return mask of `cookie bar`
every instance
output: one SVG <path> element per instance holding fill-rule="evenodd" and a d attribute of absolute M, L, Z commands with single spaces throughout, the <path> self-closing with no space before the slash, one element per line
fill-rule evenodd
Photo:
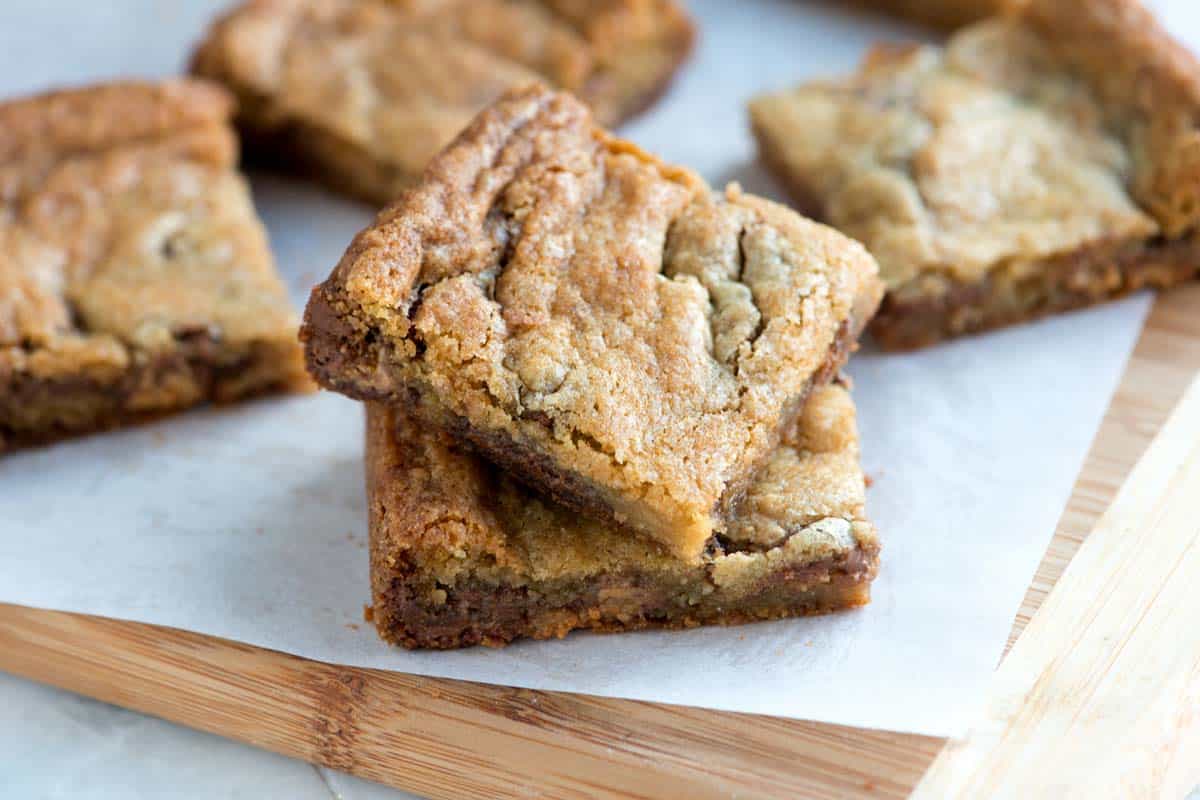
<path fill-rule="evenodd" d="M 360 233 L 330 277 L 312 292 L 302 332 L 310 371 L 321 384 L 357 398 L 409 405 L 429 424 L 452 432 L 521 479 L 572 508 L 655 537 L 682 558 L 696 559 L 747 481 L 794 419 L 809 388 L 834 376 L 883 293 L 874 261 L 859 244 L 776 205 L 731 189 L 719 196 L 692 172 L 669 166 L 596 128 L 586 107 L 566 93 L 532 86 L 514 91 L 481 114 L 457 140 L 433 161 L 424 178 Z"/>
<path fill-rule="evenodd" d="M 233 170 L 237 144 L 228 123 L 233 101 L 222 89 L 192 80 L 160 83 L 122 83 L 52 93 L 0 104 L 0 450 L 135 421 L 211 400 L 230 401 L 258 393 L 306 385 L 293 310 L 273 266 L 265 235 L 256 217 L 245 182 Z"/>
<path fill-rule="evenodd" d="M 1147 286 L 1166 287 L 1194 277 L 1200 267 L 1200 128 L 1200 65 L 1134 0 L 1031 0 L 1018 15 L 988 20 L 954 34 L 945 47 L 877 48 L 854 75 L 758 98 L 751 105 L 751 117 L 764 160 L 791 187 L 799 205 L 865 243 L 878 260 L 889 292 L 872 329 L 884 347 L 904 349 L 1107 300 Z"/>
<path fill-rule="evenodd" d="M 783 440 L 752 484 L 726 531 L 710 541 L 699 564 L 678 561 L 655 546 L 570 511 L 523 488 L 486 461 L 462 449 L 451 438 L 412 419 L 404 410 L 369 403 L 367 448 L 373 618 L 383 639 L 408 647 L 449 648 L 480 644 L 501 645 L 519 637 L 552 638 L 580 628 L 605 631 L 737 623 L 825 612 L 867 603 L 880 552 L 875 530 L 864 516 L 864 481 L 858 462 L 854 407 L 846 390 L 834 384 L 816 388 L 796 427 Z"/>
<path fill-rule="evenodd" d="M 248 0 L 216 23 L 194 57 L 193 71 L 231 87 L 241 102 L 239 122 L 253 155 L 272 159 L 289 169 L 299 165 L 337 189 L 381 205 L 393 200 L 479 111 L 513 85 L 541 79 L 586 99 L 604 124 L 613 125 L 648 106 L 663 91 L 691 48 L 693 33 L 690 20 L 675 0 L 604 0 L 587 4 L 571 0 L 443 0 L 401 4 L 385 0 Z"/>

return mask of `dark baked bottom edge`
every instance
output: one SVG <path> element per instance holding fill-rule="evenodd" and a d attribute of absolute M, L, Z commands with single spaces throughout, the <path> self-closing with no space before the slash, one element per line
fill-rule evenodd
<path fill-rule="evenodd" d="M 1128 240 L 1103 242 L 1047 259 L 1031 271 L 1033 276 L 1020 282 L 1019 297 L 999 288 L 991 276 L 973 283 L 952 282 L 945 292 L 922 294 L 915 291 L 906 299 L 903 290 L 889 290 L 869 326 L 872 336 L 885 350 L 904 351 L 925 347 L 950 338 L 993 330 L 1030 320 L 1114 300 L 1143 288 L 1167 288 L 1200 277 L 1200 235 L 1181 239 Z M 755 128 L 760 158 L 771 173 L 781 180 L 797 208 L 814 219 L 823 219 L 823 209 L 819 197 L 802 181 L 793 176 L 766 132 Z"/>
<path fill-rule="evenodd" d="M 223 360 L 214 351 L 212 342 L 194 340 L 186 347 L 152 359 L 125 372 L 117 381 L 106 384 L 84 376 L 41 379 L 19 372 L 0 378 L 0 454 L 90 433 L 149 422 L 207 402 L 230 403 L 268 394 L 304 391 L 311 387 L 293 355 L 267 345 L 233 361 Z M 149 389 L 175 395 L 148 408 L 132 407 L 130 401 L 135 393 Z"/>
<path fill-rule="evenodd" d="M 1034 274 L 1020 281 L 1018 287 L 997 288 L 991 275 L 976 283 L 951 282 L 946 292 L 905 298 L 902 292 L 889 292 L 871 326 L 871 334 L 887 350 L 913 350 L 953 337 L 983 332 L 1034 319 L 1114 300 L 1145 288 L 1168 288 L 1200 277 L 1200 238 L 1103 243 L 1047 259 L 1034 266 Z"/>
<path fill-rule="evenodd" d="M 313 180 L 338 193 L 376 208 L 381 208 L 396 198 L 395 187 L 408 185 L 419 179 L 419 173 L 408 172 L 396 165 L 373 157 L 360 147 L 322 127 L 299 120 L 268 126 L 259 123 L 252 110 L 268 101 L 260 95 L 238 91 L 240 111 L 234 121 L 241 137 L 244 166 Z"/>
<path fill-rule="evenodd" d="M 948 32 L 1001 12 L 1002 6 L 1001 0 L 992 0 L 988 2 L 965 0 L 958 2 L 948 2 L 944 0 L 931 3 L 926 0 L 852 0 L 852 5 L 862 10 L 902 17 L 926 26 Z"/>
<path fill-rule="evenodd" d="M 563 637 L 572 630 L 618 632 L 645 629 L 681 629 L 713 624 L 730 625 L 790 617 L 816 615 L 867 604 L 870 599 L 870 584 L 878 568 L 878 550 L 857 549 L 848 556 L 772 572 L 751 594 L 725 604 L 718 588 L 699 603 L 691 606 L 678 599 L 678 579 L 658 583 L 652 574 L 604 575 L 582 581 L 568 592 L 570 600 L 549 601 L 546 594 L 564 595 L 561 587 L 544 593 L 545 586 L 492 585 L 468 579 L 460 585 L 446 588 L 445 602 L 435 606 L 419 599 L 417 587 L 431 585 L 417 573 L 406 574 L 372 564 L 374 593 L 371 617 L 382 639 L 410 649 L 450 649 L 478 645 L 503 646 L 519 638 L 547 639 Z"/>

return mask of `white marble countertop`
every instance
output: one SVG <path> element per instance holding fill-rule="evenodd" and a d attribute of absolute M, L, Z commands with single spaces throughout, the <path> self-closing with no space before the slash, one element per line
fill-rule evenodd
<path fill-rule="evenodd" d="M 413 797 L 382 786 L 0 673 L 0 795 L 16 798 L 260 798 L 379 800 Z M 89 82 L 115 76 L 170 74 L 179 70 L 193 42 L 217 10 L 229 4 L 228 0 L 190 0 L 164 3 L 157 0 L 111 0 L 102 4 L 83 0 L 5 0 L 0 5 L 0 97 L 24 93 L 55 85 Z M 1194 44 L 1200 42 L 1200 4 L 1192 0 L 1151 0 L 1175 31 Z M 1200 800 L 1200 788 L 1190 798 Z"/>

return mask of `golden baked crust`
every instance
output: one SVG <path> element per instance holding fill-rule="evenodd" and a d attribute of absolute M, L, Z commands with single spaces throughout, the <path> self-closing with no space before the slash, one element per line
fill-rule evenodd
<path fill-rule="evenodd" d="M 1023 5 L 1022 21 L 1050 48 L 1055 62 L 1084 80 L 1101 105 L 1109 127 L 1120 136 L 1131 154 L 1133 198 L 1158 222 L 1165 236 L 1177 238 L 1194 232 L 1200 224 L 1200 64 L 1189 50 L 1166 31 L 1150 11 L 1134 0 L 1030 0 Z"/>
<path fill-rule="evenodd" d="M 815 390 L 795 428 L 767 460 L 725 534 L 711 542 L 699 564 L 680 561 L 653 545 L 568 510 L 525 489 L 488 462 L 459 448 L 452 438 L 413 420 L 403 411 L 368 403 L 367 455 L 374 621 L 384 639 L 410 647 L 456 647 L 477 644 L 503 644 L 517 637 L 558 638 L 573 629 L 618 630 L 740 622 L 822 612 L 867 603 L 880 545 L 864 511 L 864 482 L 859 463 L 854 407 L 846 389 L 828 384 Z"/>
<path fill-rule="evenodd" d="M 213 399 L 226 400 L 269 389 L 303 384 L 293 315 L 243 180 L 232 170 L 237 145 L 227 123 L 233 102 L 220 88 L 193 81 L 171 81 L 160 84 L 122 83 L 53 93 L 0 105 L 0 397 L 0 448 L 96 428 Z"/>
<path fill-rule="evenodd" d="M 697 557 L 729 502 L 779 438 L 812 382 L 830 378 L 882 294 L 875 263 L 859 244 L 776 205 L 729 188 L 722 197 L 687 170 L 669 166 L 596 128 L 587 109 L 568 94 L 533 86 L 514 91 L 485 111 L 428 169 L 423 179 L 358 235 L 328 280 L 313 290 L 303 330 L 310 370 L 320 383 L 356 397 L 417 404 L 431 423 L 453 430 L 527 481 L 577 509 L 607 517 L 663 541 L 683 558 Z"/>
<path fill-rule="evenodd" d="M 419 176 L 426 163 L 486 105 L 513 85 L 540 79 L 574 92 L 590 104 L 603 124 L 615 124 L 645 107 L 664 88 L 691 47 L 692 24 L 675 0 L 536 0 L 436 0 L 418 3 L 387 0 L 248 0 L 218 22 L 195 54 L 193 71 L 231 86 L 241 101 L 240 126 L 266 149 L 288 151 L 334 187 L 383 205 Z"/>
<path fill-rule="evenodd" d="M 864 243 L 878 259 L 889 293 L 875 330 L 886 345 L 909 346 L 1104 299 L 1146 285 L 1167 285 L 1195 274 L 1184 265 L 1194 256 L 1193 238 L 1200 216 L 1200 95 L 1197 63 L 1133 0 L 1035 0 L 1013 15 L 985 21 L 955 34 L 944 47 L 876 48 L 853 77 L 807 84 L 781 94 L 760 97 L 750 104 L 752 121 L 765 161 L 780 173 L 810 210 Z M 1185 253 L 1166 239 L 1188 241 Z M 897 323 L 913 330 L 895 336 Z"/>
<path fill-rule="evenodd" d="M 0 103 L 0 202 L 13 203 L 21 193 L 37 186 L 49 170 L 67 158 L 137 144 L 163 143 L 186 149 L 193 159 L 219 164 L 232 160 L 237 146 L 226 123 L 233 110 L 232 98 L 219 87 L 196 81 L 167 81 L 159 83 L 124 82 L 51 92 Z"/>

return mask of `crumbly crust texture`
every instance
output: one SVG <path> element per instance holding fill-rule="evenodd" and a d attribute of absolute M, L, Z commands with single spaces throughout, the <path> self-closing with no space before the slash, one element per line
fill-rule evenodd
<path fill-rule="evenodd" d="M 778 442 L 816 376 L 829 379 L 882 294 L 875 263 L 860 245 L 772 203 L 730 189 L 717 196 L 695 174 L 669 166 L 595 128 L 585 107 L 568 95 L 533 86 L 514 92 L 482 114 L 430 167 L 424 179 L 357 237 L 329 279 L 312 292 L 304 329 L 310 370 L 320 383 L 359 398 L 412 404 L 430 423 L 454 431 L 536 488 L 552 490 L 560 501 L 657 538 L 683 558 L 696 559 L 747 478 Z"/>
<path fill-rule="evenodd" d="M 665 87 L 690 50 L 693 35 L 690 20 L 675 0 L 535 0 L 439 0 L 417 3 L 397 3 L 384 0 L 248 0 L 216 23 L 194 58 L 194 71 L 232 87 L 241 102 L 240 123 L 255 149 L 296 158 L 336 188 L 384 205 L 419 176 L 423 168 L 480 110 L 512 86 L 540 79 L 572 92 L 589 103 L 603 124 L 613 125 L 649 105 Z"/>
<path fill-rule="evenodd" d="M 481 643 L 499 645 L 520 637 L 557 638 L 576 628 L 610 631 L 741 622 L 820 612 L 866 603 L 878 561 L 879 541 L 864 513 L 864 480 L 859 467 L 854 407 L 844 387 L 827 385 L 815 390 L 800 419 L 747 489 L 745 500 L 726 533 L 711 542 L 699 564 L 683 562 L 651 544 L 573 512 L 529 491 L 490 463 L 459 447 L 453 438 L 414 420 L 404 409 L 368 404 L 367 451 L 374 620 L 383 639 L 409 647 L 459 647 Z"/>
<path fill-rule="evenodd" d="M 874 330 L 886 346 L 908 347 L 1098 301 L 1144 285 L 1167 285 L 1196 275 L 1180 266 L 1178 241 L 1192 242 L 1200 215 L 1200 66 L 1133 0 L 1032 0 L 1017 13 L 981 22 L 954 35 L 944 47 L 875 48 L 854 76 L 817 82 L 751 102 L 751 117 L 765 162 L 781 175 L 807 209 L 865 243 L 878 260 L 890 294 Z"/>
<path fill-rule="evenodd" d="M 304 385 L 294 317 L 243 180 L 233 170 L 237 145 L 227 122 L 233 103 L 222 89 L 195 81 L 171 81 L 159 84 L 124 83 L 58 92 L 0 105 L 0 362 L 0 450 L 167 412 L 210 399 L 227 400 L 272 389 Z"/>

